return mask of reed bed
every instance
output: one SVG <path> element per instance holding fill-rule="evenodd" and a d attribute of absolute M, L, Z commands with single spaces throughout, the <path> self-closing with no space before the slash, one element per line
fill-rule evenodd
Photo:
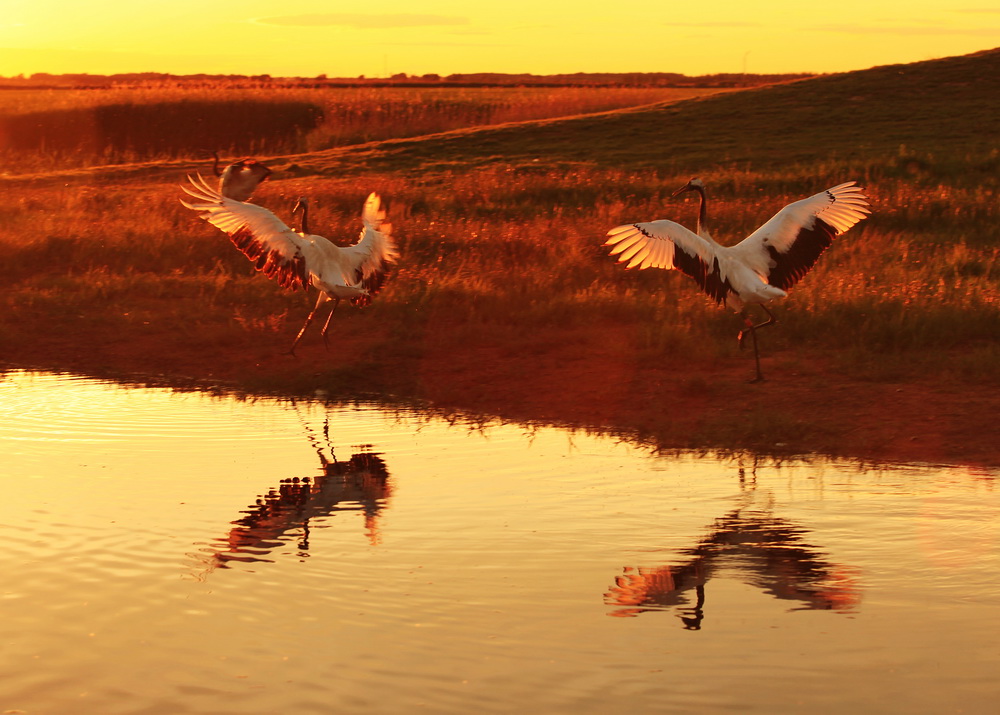
<path fill-rule="evenodd" d="M 585 88 L 581 87 L 467 88 L 229 88 L 222 85 L 211 87 L 128 87 L 80 90 L 8 90 L 0 93 L 0 161 L 7 173 L 28 173 L 84 166 L 154 160 L 206 158 L 213 150 L 226 154 L 265 154 L 298 153 L 386 139 L 418 136 L 453 129 L 596 112 L 658 102 L 676 101 L 721 91 L 717 89 L 665 88 Z"/>

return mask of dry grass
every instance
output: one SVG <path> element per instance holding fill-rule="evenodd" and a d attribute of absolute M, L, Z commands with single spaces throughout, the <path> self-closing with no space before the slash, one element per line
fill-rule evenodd
<path fill-rule="evenodd" d="M 409 332 L 445 316 L 454 329 L 475 331 L 484 326 L 546 330 L 612 323 L 640 324 L 643 348 L 651 357 L 682 352 L 704 356 L 735 349 L 736 319 L 710 303 L 684 275 L 659 271 L 626 272 L 614 263 L 601 245 L 606 229 L 625 221 L 670 217 L 692 224 L 696 205 L 669 197 L 685 178 L 600 170 L 555 171 L 491 168 L 457 174 L 441 174 L 414 181 L 391 176 L 371 177 L 368 184 L 389 198 L 404 257 L 373 309 L 381 322 L 407 324 Z M 782 325 L 766 336 L 771 350 L 802 344 L 899 360 L 910 353 L 996 346 L 1000 335 L 1000 265 L 997 248 L 982 236 L 1000 222 L 997 202 L 982 193 L 940 187 L 927 191 L 894 179 L 867 187 L 877 213 L 839 240 L 777 310 Z M 7 269 L 6 312 L 56 307 L 68 301 L 79 314 L 100 313 L 109 301 L 127 301 L 130 294 L 163 301 L 197 301 L 201 310 L 230 312 L 240 329 L 270 333 L 301 319 L 309 301 L 300 294 L 284 294 L 253 271 L 224 238 L 177 203 L 179 190 L 169 184 L 103 190 L 55 187 L 0 198 L 0 215 L 6 216 L 0 258 Z M 259 192 L 259 201 L 286 218 L 295 196 L 305 193 L 313 198 L 315 231 L 352 241 L 364 192 L 352 181 L 300 179 L 272 182 Z M 712 206 L 719 239 L 742 237 L 783 205 L 845 178 L 819 177 L 812 185 L 768 195 L 716 192 Z M 945 195 L 953 202 L 945 215 L 926 197 Z M 964 218 L 979 215 L 982 232 Z M 928 230 L 928 212 L 936 218 Z"/>
<path fill-rule="evenodd" d="M 205 87 L 129 87 L 83 90 L 8 90 L 0 93 L 0 158 L 9 173 L 24 173 L 111 163 L 208 157 L 213 150 L 228 154 L 270 154 L 303 152 L 393 138 L 418 136 L 452 129 L 588 113 L 659 102 L 672 102 L 723 91 L 718 89 L 549 87 L 545 88 L 324 88 L 233 89 L 221 85 Z"/>
<path fill-rule="evenodd" d="M 457 345 L 466 337 L 523 335 L 620 325 L 633 326 L 646 359 L 682 354 L 696 360 L 734 352 L 736 319 L 701 296 L 694 283 L 677 273 L 623 271 L 601 247 L 606 230 L 622 222 L 670 218 L 692 225 L 697 206 L 670 196 L 696 170 L 710 186 L 714 232 L 722 243 L 738 240 L 785 204 L 845 180 L 857 179 L 866 186 L 876 213 L 837 242 L 777 310 L 781 324 L 766 335 L 768 351 L 794 351 L 798 345 L 829 351 L 848 374 L 873 379 L 935 369 L 973 380 L 1000 381 L 1000 207 L 995 153 L 970 151 L 981 140 L 960 128 L 966 118 L 936 107 L 938 144 L 932 148 L 922 123 L 897 126 L 897 135 L 924 137 L 921 149 L 900 148 L 894 137 L 883 137 L 885 116 L 904 114 L 906 107 L 867 107 L 869 149 L 857 157 L 821 122 L 817 132 L 776 139 L 760 162 L 701 162 L 710 147 L 695 143 L 652 166 L 642 137 L 673 136 L 685 122 L 739 110 L 739 93 L 666 108 L 568 121 L 530 124 L 294 159 L 316 173 L 299 178 L 276 176 L 255 199 L 287 218 L 294 197 L 307 193 L 312 198 L 314 231 L 352 241 L 363 196 L 373 189 L 388 198 L 403 257 L 384 292 L 367 312 L 345 311 L 342 321 L 377 320 L 391 337 L 377 349 L 405 357 L 444 325 Z M 4 320 L 100 321 L 131 312 L 130 305 L 152 306 L 155 324 L 213 345 L 248 333 L 272 341 L 278 331 L 292 332 L 310 304 L 301 294 L 284 294 L 250 268 L 223 237 L 179 205 L 181 172 L 116 185 L 86 186 L 53 182 L 11 184 L 0 196 L 0 262 L 5 267 Z M 847 93 L 873 91 L 884 71 L 858 75 L 856 87 L 837 76 L 763 91 L 745 97 L 746 113 L 769 114 L 761 100 L 777 92 L 779 106 L 791 106 L 795 88 L 814 111 L 823 101 L 837 107 Z M 992 80 L 948 98 L 953 109 L 992 101 Z M 988 133 L 998 119 L 974 114 Z M 402 151 L 410 158 L 398 168 L 388 168 Z M 724 132 L 722 124 L 706 127 L 710 137 Z M 864 116 L 857 114 L 850 133 L 857 133 Z"/>

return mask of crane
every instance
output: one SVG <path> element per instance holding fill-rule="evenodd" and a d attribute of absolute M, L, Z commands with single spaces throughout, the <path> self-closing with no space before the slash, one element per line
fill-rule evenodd
<path fill-rule="evenodd" d="M 389 264 L 397 259 L 398 251 L 391 235 L 391 227 L 378 195 L 371 192 L 364 204 L 362 214 L 363 227 L 358 241 L 349 247 L 338 246 L 325 237 L 308 233 L 307 202 L 303 197 L 298 200 L 292 214 L 303 211 L 302 231 L 293 231 L 267 208 L 225 196 L 225 185 L 215 190 L 198 174 L 188 179 L 192 186 L 182 186 L 183 190 L 198 202 L 192 203 L 182 199 L 181 204 L 200 213 L 200 217 L 227 234 L 235 246 L 264 274 L 288 290 L 306 289 L 309 284 L 319 291 L 318 299 L 288 351 L 294 356 L 296 347 L 321 306 L 328 302 L 334 302 L 322 331 L 325 345 L 333 314 L 342 299 L 349 299 L 353 305 L 365 306 L 384 283 Z"/>
<path fill-rule="evenodd" d="M 696 191 L 701 199 L 696 233 L 669 219 L 622 225 L 609 230 L 604 246 L 612 246 L 610 253 L 628 268 L 648 268 L 677 269 L 694 279 L 709 297 L 739 313 L 745 322 L 737 338 L 741 347 L 748 332 L 752 339 L 756 368 L 754 382 L 763 381 L 756 331 L 777 321 L 765 304 L 783 296 L 809 271 L 833 240 L 870 215 L 870 205 L 863 191 L 854 181 L 843 183 L 786 206 L 755 231 L 734 246 L 722 246 L 711 237 L 707 228 L 707 200 L 704 182 L 695 177 L 673 194 Z M 746 307 L 759 304 L 768 318 L 756 325 L 748 316 Z"/>
<path fill-rule="evenodd" d="M 219 169 L 220 158 L 217 152 L 213 152 L 214 159 L 213 172 L 219 179 L 219 193 L 228 198 L 243 202 L 248 200 L 261 182 L 267 179 L 272 171 L 262 163 L 252 158 L 245 158 L 227 165 L 225 169 Z"/>

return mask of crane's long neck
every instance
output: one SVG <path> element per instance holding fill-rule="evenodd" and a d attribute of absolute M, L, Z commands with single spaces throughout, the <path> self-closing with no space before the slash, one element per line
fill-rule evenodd
<path fill-rule="evenodd" d="M 693 188 L 699 194 L 700 202 L 698 218 L 696 228 L 696 233 L 701 236 L 707 236 L 709 232 L 708 230 L 707 209 L 707 199 L 704 187 L 696 184 Z"/>
<path fill-rule="evenodd" d="M 301 211 L 302 216 L 301 221 L 301 233 L 307 235 L 310 233 L 308 225 L 308 205 L 304 200 L 297 203 L 295 208 Z"/>

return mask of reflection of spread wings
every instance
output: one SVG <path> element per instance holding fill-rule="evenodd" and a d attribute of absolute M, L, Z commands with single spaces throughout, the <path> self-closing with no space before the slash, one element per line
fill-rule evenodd
<path fill-rule="evenodd" d="M 692 590 L 697 591 L 699 615 L 704 599 L 704 586 L 711 577 L 720 571 L 734 571 L 740 579 L 757 587 L 776 598 L 798 601 L 807 609 L 829 609 L 845 612 L 856 606 L 860 599 L 855 570 L 826 561 L 820 552 L 802 541 L 804 530 L 788 522 L 759 511 L 744 512 L 739 508 L 716 521 L 709 535 L 685 553 L 691 557 L 685 563 L 648 568 L 625 568 L 605 597 L 606 604 L 621 607 L 610 615 L 633 616 L 642 612 L 686 605 Z"/>
<path fill-rule="evenodd" d="M 347 462 L 336 461 L 325 462 L 322 474 L 313 479 L 308 477 L 285 479 L 242 511 L 242 516 L 234 521 L 227 535 L 215 541 L 210 548 L 210 570 L 233 561 L 255 562 L 266 561 L 271 550 L 287 543 L 290 539 L 287 534 L 294 531 L 299 538 L 298 549 L 309 549 L 309 519 L 327 516 L 339 511 L 360 511 L 364 513 L 366 533 L 373 544 L 379 542 L 378 517 L 391 493 L 391 482 L 385 463 L 379 454 L 368 452 L 355 453 Z"/>

